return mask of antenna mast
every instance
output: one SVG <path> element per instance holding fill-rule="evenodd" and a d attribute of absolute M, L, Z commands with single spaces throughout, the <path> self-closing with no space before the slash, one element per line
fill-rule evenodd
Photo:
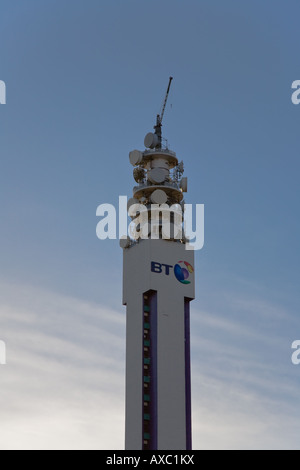
<path fill-rule="evenodd" d="M 156 124 L 154 127 L 155 131 L 155 133 L 158 137 L 158 139 L 159 143 L 158 148 L 161 148 L 162 138 L 162 132 L 161 130 L 162 126 L 162 122 L 166 106 L 170 89 L 172 80 L 173 80 L 173 77 L 169 77 L 169 81 L 167 90 L 162 108 L 161 114 L 159 115 L 160 114 L 157 115 Z"/>

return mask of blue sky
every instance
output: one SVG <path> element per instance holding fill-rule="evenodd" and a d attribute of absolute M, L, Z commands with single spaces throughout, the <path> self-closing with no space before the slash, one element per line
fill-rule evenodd
<path fill-rule="evenodd" d="M 294 1 L 156 1 L 32 0 L 0 1 L 0 77 L 7 85 L 7 104 L 0 107 L 1 166 L 0 179 L 1 230 L 0 235 L 0 339 L 6 341 L 9 364 L 0 368 L 1 409 L 0 448 L 122 448 L 124 440 L 124 379 L 125 311 L 121 304 L 122 254 L 117 241 L 101 241 L 96 238 L 96 207 L 103 203 L 117 204 L 119 194 L 130 197 L 134 181 L 127 154 L 134 148 L 143 149 L 144 135 L 151 130 L 162 103 L 169 75 L 174 77 L 162 128 L 171 148 L 185 164 L 185 175 L 190 180 L 186 202 L 205 204 L 205 247 L 196 254 L 196 299 L 192 304 L 193 430 L 194 448 L 297 448 L 300 425 L 300 409 L 298 397 L 300 367 L 291 364 L 291 342 L 300 337 L 299 304 L 299 133 L 300 107 L 291 103 L 291 83 L 300 78 L 298 50 L 300 2 Z"/>

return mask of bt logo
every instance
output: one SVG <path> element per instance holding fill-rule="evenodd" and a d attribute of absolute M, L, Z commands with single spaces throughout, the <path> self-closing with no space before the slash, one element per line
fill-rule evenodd
<path fill-rule="evenodd" d="M 174 274 L 176 278 L 180 283 L 185 284 L 189 284 L 192 282 L 187 279 L 190 277 L 190 274 L 194 273 L 194 269 L 191 264 L 186 261 L 180 261 L 176 263 L 174 267 L 171 265 L 156 262 L 152 261 L 151 264 L 151 272 L 158 273 L 162 273 L 164 267 L 164 271 L 165 275 L 169 275 L 170 274 L 170 270 L 173 269 Z"/>
<path fill-rule="evenodd" d="M 192 268 L 191 264 L 186 261 L 179 261 L 174 267 L 174 274 L 178 281 L 184 284 L 190 284 L 190 281 L 187 280 L 189 277 L 194 271 L 193 266 Z"/>

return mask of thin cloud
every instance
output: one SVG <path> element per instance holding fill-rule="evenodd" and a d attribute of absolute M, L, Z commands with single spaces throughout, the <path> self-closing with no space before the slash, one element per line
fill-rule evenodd
<path fill-rule="evenodd" d="M 124 436 L 124 378 L 125 318 L 119 313 L 107 308 L 75 299 L 29 287 L 1 285 L 0 319 L 1 331 L 5 336 L 8 351 L 7 366 L 1 368 L 1 401 L 3 405 L 1 409 L 0 449 L 42 449 L 80 448 L 84 449 L 97 448 L 123 448 Z"/>
<path fill-rule="evenodd" d="M 0 449 L 124 449 L 125 389 L 125 319 L 124 310 L 120 305 L 120 312 L 105 306 L 29 286 L 0 284 L 0 337 L 7 342 L 7 365 L 0 368 L 1 395 L 0 428 Z M 224 317 L 224 313 L 214 313 L 192 310 L 192 373 L 193 395 L 193 440 L 195 449 L 225 448 L 297 448 L 298 442 L 300 412 L 297 397 L 297 387 L 292 375 L 298 371 L 289 364 L 281 364 L 276 369 L 276 362 L 271 362 L 268 354 L 276 342 L 281 341 L 279 332 L 268 342 L 264 342 L 266 331 L 259 331 L 245 315 L 238 321 Z M 224 311 L 230 310 L 233 306 L 223 298 Z"/>

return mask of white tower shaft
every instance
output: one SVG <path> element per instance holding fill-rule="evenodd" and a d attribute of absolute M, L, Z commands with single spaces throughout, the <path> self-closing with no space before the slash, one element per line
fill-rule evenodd
<path fill-rule="evenodd" d="M 194 297 L 194 252 L 185 250 L 184 243 L 160 240 L 145 240 L 124 250 L 123 295 L 123 302 L 127 307 L 126 368 L 126 449 L 182 450 L 191 448 L 191 401 L 190 378 L 190 344 L 189 303 Z M 180 266 L 179 262 L 189 268 L 189 275 L 185 283 L 179 281 L 175 274 L 175 266 Z"/>

